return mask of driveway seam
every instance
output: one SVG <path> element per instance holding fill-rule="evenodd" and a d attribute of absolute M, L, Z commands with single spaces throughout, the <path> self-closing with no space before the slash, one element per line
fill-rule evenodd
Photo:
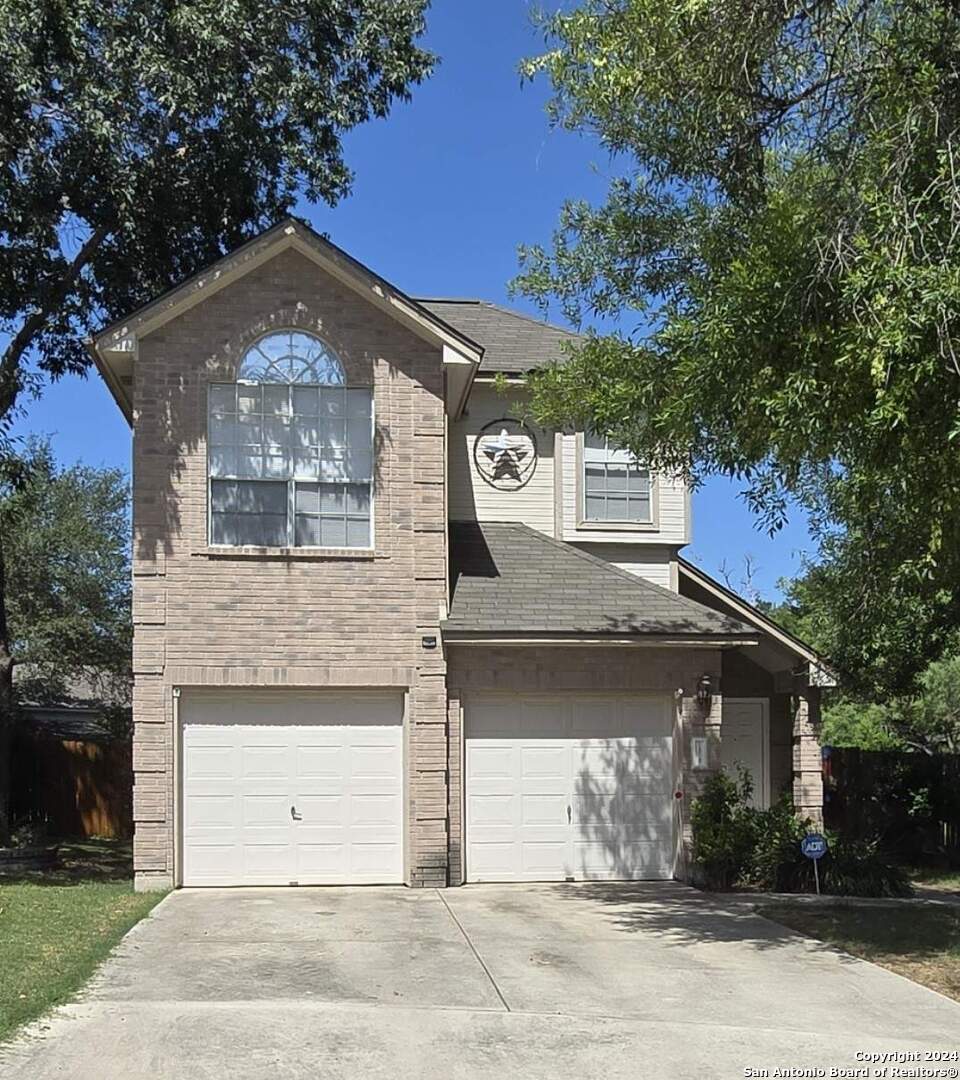
<path fill-rule="evenodd" d="M 503 1006 L 505 1011 L 509 1013 L 512 1011 L 490 971 L 465 929 L 451 908 L 444 895 L 442 890 L 434 890 L 446 909 L 451 918 L 460 931 L 462 935 L 490 982 Z"/>

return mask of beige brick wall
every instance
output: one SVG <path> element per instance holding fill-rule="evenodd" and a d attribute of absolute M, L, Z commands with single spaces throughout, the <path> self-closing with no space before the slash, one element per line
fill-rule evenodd
<path fill-rule="evenodd" d="M 689 808 L 709 772 L 719 768 L 722 702 L 719 694 L 714 694 L 707 714 L 696 704 L 696 684 L 703 674 L 709 674 L 715 686 L 719 685 L 721 653 L 716 649 L 567 647 L 507 648 L 448 647 L 449 722 L 450 883 L 461 882 L 463 874 L 462 853 L 464 846 L 462 814 L 463 794 L 461 767 L 463 734 L 461 719 L 468 708 L 470 694 L 487 691 L 561 693 L 565 691 L 656 692 L 667 694 L 680 706 L 676 718 L 680 736 L 675 740 L 678 782 L 683 798 L 676 807 L 678 832 L 681 842 L 679 874 L 686 877 L 690 843 Z M 710 770 L 693 770 L 690 766 L 690 739 L 694 736 L 707 736 L 710 755 Z M 679 700 L 674 695 L 679 689 L 684 692 Z"/>
<path fill-rule="evenodd" d="M 443 656 L 420 645 L 423 634 L 435 634 L 446 593 L 443 458 L 444 420 L 440 353 L 294 251 L 286 251 L 141 341 L 134 369 L 135 865 L 139 887 L 170 884 L 174 876 L 174 688 L 180 686 L 395 686 L 408 689 L 409 873 L 413 884 L 446 883 L 446 704 Z M 292 326 L 317 331 L 339 353 L 352 384 L 373 385 L 377 433 L 374 555 L 214 556 L 207 551 L 206 404 L 208 383 L 233 380 L 244 347 L 265 331 Z"/>

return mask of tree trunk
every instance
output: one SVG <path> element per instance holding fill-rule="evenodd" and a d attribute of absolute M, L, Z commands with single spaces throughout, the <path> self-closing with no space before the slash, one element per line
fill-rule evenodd
<path fill-rule="evenodd" d="M 7 621 L 5 583 L 5 568 L 2 530 L 0 530 L 0 846 L 9 842 L 11 827 L 11 757 L 14 710 L 13 675 L 14 662 L 10 646 Z"/>

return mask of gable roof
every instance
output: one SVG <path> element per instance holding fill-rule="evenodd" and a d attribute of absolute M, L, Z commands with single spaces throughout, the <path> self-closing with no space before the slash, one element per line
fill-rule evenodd
<path fill-rule="evenodd" d="M 816 651 L 736 593 L 679 555 L 678 565 L 681 582 L 685 579 L 695 584 L 739 618 L 776 641 L 779 646 L 808 664 L 812 679 L 816 685 L 827 686 L 836 685 L 836 675 L 826 659 Z"/>
<path fill-rule="evenodd" d="M 442 349 L 444 364 L 457 399 L 455 412 L 459 412 L 483 354 L 483 348 L 460 328 L 454 327 L 351 256 L 299 219 L 288 217 L 138 309 L 104 327 L 87 344 L 97 366 L 128 420 L 132 413 L 131 391 L 132 371 L 137 341 L 222 290 L 285 250 L 294 249 L 321 266 L 327 272 L 418 335 Z"/>
<path fill-rule="evenodd" d="M 452 594 L 450 614 L 442 629 L 445 641 L 595 639 L 598 643 L 679 640 L 690 643 L 750 644 L 757 634 L 748 624 L 692 601 L 517 522 L 450 522 Z"/>
<path fill-rule="evenodd" d="M 522 374 L 550 362 L 561 361 L 565 358 L 564 344 L 576 343 L 580 335 L 529 316 L 479 299 L 450 299 L 420 298 L 418 303 L 483 346 L 484 351 L 480 372 Z"/>

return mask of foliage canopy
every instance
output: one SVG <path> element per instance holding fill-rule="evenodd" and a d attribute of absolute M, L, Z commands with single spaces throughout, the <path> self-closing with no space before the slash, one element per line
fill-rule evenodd
<path fill-rule="evenodd" d="M 619 168 L 604 204 L 567 203 L 551 249 L 524 247 L 516 288 L 578 321 L 596 317 L 617 319 L 617 333 L 589 336 L 567 362 L 536 379 L 533 410 L 542 422 L 580 422 L 611 435 L 657 469 L 681 471 L 695 484 L 716 473 L 736 477 L 766 527 L 778 528 L 794 498 L 811 514 L 823 557 L 817 583 L 831 607 L 831 639 L 820 643 L 862 694 L 901 692 L 945 646 L 960 616 L 960 367 L 958 337 L 960 302 L 960 7 L 942 0 L 589 0 L 545 21 L 550 50 L 525 64 L 526 74 L 551 80 L 553 122 L 595 135 Z"/>

